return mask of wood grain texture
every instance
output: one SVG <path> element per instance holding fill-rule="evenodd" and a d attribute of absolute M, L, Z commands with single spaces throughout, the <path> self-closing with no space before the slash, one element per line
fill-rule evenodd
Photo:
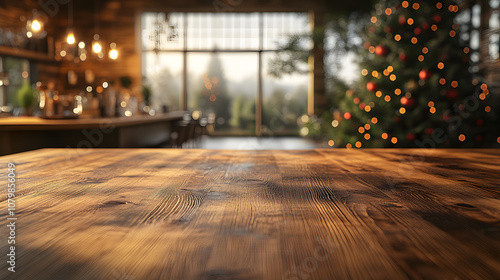
<path fill-rule="evenodd" d="M 79 157 L 68 160 L 68 151 L 60 149 L 45 149 L 0 158 L 2 185 L 7 175 L 7 162 L 15 162 L 17 172 L 17 248 L 16 279 L 443 279 L 499 279 L 500 268 L 500 150 L 423 150 L 393 149 L 278 151 L 166 150 L 162 149 L 96 149 L 78 153 Z M 5 255 L 8 249 L 6 241 L 6 189 L 1 192 L 1 232 L 0 252 Z M 10 278 L 6 262 L 1 261 L 0 274 L 2 279 Z"/>

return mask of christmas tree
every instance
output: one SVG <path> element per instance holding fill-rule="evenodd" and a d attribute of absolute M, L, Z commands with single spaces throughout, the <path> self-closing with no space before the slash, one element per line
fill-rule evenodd
<path fill-rule="evenodd" d="M 444 147 L 491 147 L 500 141 L 499 125 L 493 104 L 488 104 L 490 95 L 487 84 L 481 82 L 479 73 L 470 73 L 470 50 L 466 43 L 459 39 L 460 26 L 455 20 L 460 7 L 453 1 L 386 1 L 378 2 L 363 33 L 364 42 L 360 57 L 361 74 L 357 88 L 345 90 L 332 101 L 333 108 L 321 118 L 320 132 L 314 131 L 317 124 L 311 122 L 304 124 L 312 134 L 319 134 L 325 137 L 330 146 L 351 148 L 370 147 L 419 147 L 423 148 Z"/>

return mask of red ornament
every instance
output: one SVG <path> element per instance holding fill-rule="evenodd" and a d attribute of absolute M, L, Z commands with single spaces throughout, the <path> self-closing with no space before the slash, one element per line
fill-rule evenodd
<path fill-rule="evenodd" d="M 414 29 L 414 33 L 415 35 L 419 35 L 422 31 L 420 27 L 418 27 Z"/>
<path fill-rule="evenodd" d="M 403 97 L 400 99 L 400 103 L 403 105 L 407 105 L 409 101 L 409 99 L 405 97 Z"/>
<path fill-rule="evenodd" d="M 482 126 L 484 124 L 484 120 L 482 119 L 478 119 L 477 118 L 476 123 L 478 126 Z"/>
<path fill-rule="evenodd" d="M 409 132 L 406 136 L 407 140 L 410 141 L 416 140 L 414 139 L 416 138 L 414 134 L 410 133 Z"/>
<path fill-rule="evenodd" d="M 408 57 L 407 58 L 406 54 L 402 53 L 399 54 L 399 59 L 402 61 L 407 61 Z"/>
<path fill-rule="evenodd" d="M 402 97 L 400 100 L 401 104 L 406 107 L 411 107 L 415 104 L 415 100 L 412 98 Z"/>
<path fill-rule="evenodd" d="M 361 103 L 360 105 L 359 103 L 359 108 L 360 110 L 364 110 L 366 106 L 365 103 Z"/>
<path fill-rule="evenodd" d="M 429 71 L 425 69 L 424 69 L 419 72 L 419 77 L 421 80 L 425 80 L 429 79 L 431 75 L 430 71 Z"/>
<path fill-rule="evenodd" d="M 365 49 L 369 49 L 371 45 L 370 42 L 365 42 L 363 45 L 363 46 Z"/>
<path fill-rule="evenodd" d="M 375 54 L 377 54 L 379 56 L 386 56 L 388 54 L 389 50 L 386 46 L 380 45 L 378 45 L 375 49 Z"/>
<path fill-rule="evenodd" d="M 366 86 L 367 90 L 374 92 L 378 89 L 378 85 L 376 83 L 372 82 L 368 82 Z"/>
<path fill-rule="evenodd" d="M 432 128 L 426 128 L 425 131 L 426 134 L 432 134 L 434 129 Z"/>
<path fill-rule="evenodd" d="M 398 21 L 400 25 L 404 25 L 406 22 L 406 20 L 404 16 L 400 16 L 398 19 Z"/>
<path fill-rule="evenodd" d="M 448 98 L 450 100 L 454 100 L 459 96 L 459 92 L 455 89 L 449 89 L 448 91 L 447 89 L 445 96 L 446 94 L 446 98 Z"/>
<path fill-rule="evenodd" d="M 349 120 L 351 118 L 351 114 L 349 112 L 345 112 L 343 116 L 344 116 L 344 119 Z"/>
<path fill-rule="evenodd" d="M 442 17 L 438 15 L 434 15 L 433 18 L 434 22 L 439 23 L 440 21 L 441 23 Z"/>
<path fill-rule="evenodd" d="M 428 30 L 430 27 L 431 26 L 427 23 L 425 21 L 422 25 L 422 27 L 424 30 Z"/>

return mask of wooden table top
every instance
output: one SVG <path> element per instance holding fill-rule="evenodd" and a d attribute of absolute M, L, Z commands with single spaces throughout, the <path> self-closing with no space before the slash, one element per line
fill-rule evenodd
<path fill-rule="evenodd" d="M 103 126 L 110 126 L 119 127 L 144 124 L 158 122 L 176 120 L 180 120 L 186 112 L 184 111 L 173 111 L 166 113 L 160 113 L 154 116 L 146 115 L 140 115 L 129 117 L 103 118 L 79 119 L 45 119 L 37 117 L 14 117 L 0 118 L 0 131 L 5 130 L 55 130 L 78 129 L 90 129 L 99 128 Z"/>
<path fill-rule="evenodd" d="M 340 149 L 300 151 L 238 151 L 151 149 L 97 149 L 79 153 L 79 158 L 69 160 L 64 149 L 45 149 L 0 158 L 2 188 L 0 251 L 2 255 L 0 278 L 11 276 L 5 258 L 8 251 L 6 184 L 8 162 L 16 163 L 16 279 L 442 279 L 500 279 L 500 150 L 437 150 L 375 149 L 350 150 Z"/>

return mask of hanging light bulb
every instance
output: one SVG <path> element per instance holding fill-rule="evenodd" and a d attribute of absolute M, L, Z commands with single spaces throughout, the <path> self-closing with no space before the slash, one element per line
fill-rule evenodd
<path fill-rule="evenodd" d="M 67 36 L 66 35 L 66 40 L 68 44 L 73 45 L 76 41 L 73 30 L 72 29 L 68 29 Z"/>
<path fill-rule="evenodd" d="M 109 58 L 113 60 L 116 60 L 117 59 L 119 54 L 117 49 L 116 48 L 116 42 L 115 44 L 114 42 L 110 44 Z"/>
<path fill-rule="evenodd" d="M 102 52 L 102 47 L 101 43 L 99 39 L 100 38 L 98 34 L 95 34 L 94 36 L 94 40 L 92 44 L 92 51 L 96 54 L 98 54 Z"/>
<path fill-rule="evenodd" d="M 46 32 L 44 29 L 44 24 L 46 21 L 46 17 L 43 16 L 43 14 L 34 9 L 32 12 L 32 14 L 31 18 L 27 20 L 26 25 L 26 36 L 29 38 L 35 37 L 36 38 L 42 38 L 46 36 Z"/>
<path fill-rule="evenodd" d="M 31 30 L 34 32 L 38 32 L 42 30 L 42 23 L 36 19 L 35 18 L 32 22 L 31 20 Z"/>

